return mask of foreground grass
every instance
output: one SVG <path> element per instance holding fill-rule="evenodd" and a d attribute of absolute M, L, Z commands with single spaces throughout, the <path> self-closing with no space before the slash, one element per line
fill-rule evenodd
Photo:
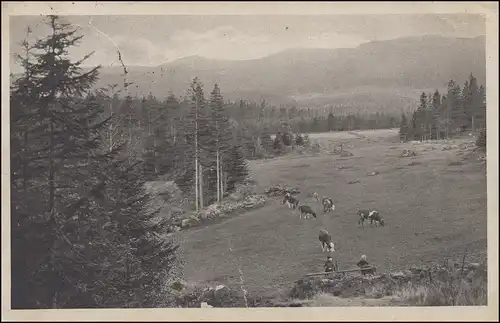
<path fill-rule="evenodd" d="M 469 278 L 463 277 L 456 273 L 451 273 L 449 277 L 445 280 L 439 280 L 434 282 L 430 282 L 422 284 L 409 284 L 396 291 L 394 295 L 408 305 L 421 306 L 487 306 L 487 276 L 486 271 L 482 271 Z"/>
<path fill-rule="evenodd" d="M 204 288 L 199 287 L 180 293 L 176 303 L 181 307 L 199 307 L 204 302 L 213 307 L 284 307 L 359 306 L 487 306 L 487 276 L 486 261 L 481 264 L 475 263 L 460 266 L 431 264 L 430 268 L 426 267 L 414 267 L 410 270 L 368 277 L 355 276 L 344 276 L 337 274 L 327 277 L 306 278 L 298 280 L 286 294 L 271 298 L 265 298 L 254 294 L 246 295 L 240 289 L 223 286 Z"/>

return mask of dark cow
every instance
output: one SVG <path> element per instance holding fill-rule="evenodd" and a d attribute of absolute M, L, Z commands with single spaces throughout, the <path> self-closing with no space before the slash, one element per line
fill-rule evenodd
<path fill-rule="evenodd" d="M 376 226 L 377 224 L 383 226 L 385 225 L 383 218 L 381 216 L 378 211 L 377 211 L 374 210 L 369 213 L 369 217 L 371 225 L 373 225 L 373 222 L 375 222 Z"/>
<path fill-rule="evenodd" d="M 364 227 L 364 221 L 367 220 L 368 220 L 368 215 L 369 217 L 370 210 L 362 209 L 364 210 L 359 210 L 357 213 L 359 217 L 358 222 L 358 226 L 360 225 Z"/>
<path fill-rule="evenodd" d="M 322 201 L 323 209 L 324 213 L 331 212 L 335 210 L 335 205 L 333 204 L 333 200 L 329 198 L 325 197 L 323 197 Z"/>
<path fill-rule="evenodd" d="M 358 217 L 359 215 L 358 224 L 359 225 L 361 224 L 364 228 L 364 221 L 366 220 L 370 220 L 371 225 L 373 225 L 373 222 L 380 224 L 382 226 L 384 226 L 384 221 L 377 210 L 368 210 L 364 209 L 358 211 Z"/>
<path fill-rule="evenodd" d="M 289 208 L 295 209 L 298 206 L 299 200 L 293 197 L 290 193 L 286 193 L 282 202 L 282 204 L 287 204 Z"/>
<path fill-rule="evenodd" d="M 315 218 L 317 217 L 315 212 L 314 212 L 310 206 L 304 205 L 300 205 L 302 206 L 299 206 L 300 217 L 302 217 L 304 215 L 306 219 L 307 219 L 309 215 L 311 215 Z"/>
<path fill-rule="evenodd" d="M 332 241 L 331 236 L 326 229 L 321 229 L 319 232 L 319 240 L 321 244 L 323 253 L 324 252 L 326 251 L 330 252 L 335 251 L 335 246 L 333 242 Z"/>

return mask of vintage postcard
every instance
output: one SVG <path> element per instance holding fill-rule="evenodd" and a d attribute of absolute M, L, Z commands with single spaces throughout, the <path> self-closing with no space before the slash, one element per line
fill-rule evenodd
<path fill-rule="evenodd" d="M 2 2 L 2 320 L 156 320 L 264 321 L 420 320 L 498 320 L 498 3 L 492 2 L 98 2 Z"/>

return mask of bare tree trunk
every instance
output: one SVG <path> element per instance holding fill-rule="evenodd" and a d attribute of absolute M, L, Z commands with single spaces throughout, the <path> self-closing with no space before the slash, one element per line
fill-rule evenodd
<path fill-rule="evenodd" d="M 228 174 L 226 171 L 224 174 L 224 180 L 222 186 L 223 184 L 222 188 L 223 186 L 223 192 L 227 191 L 228 183 L 227 184 L 228 180 Z"/>
<path fill-rule="evenodd" d="M 198 184 L 199 178 L 199 174 L 198 153 L 198 126 L 197 113 L 196 111 L 195 130 L 195 191 L 196 199 L 195 203 L 197 213 L 199 210 L 199 182 Z"/>
<path fill-rule="evenodd" d="M 198 180 L 199 182 L 199 177 L 198 170 L 199 172 L 198 160 L 199 159 L 195 158 L 195 208 L 197 213 L 199 210 L 199 185 Z"/>
<path fill-rule="evenodd" d="M 113 114 L 113 106 L 111 102 L 110 103 L 110 109 L 111 121 L 109 127 L 109 149 L 110 153 L 112 151 L 113 143 L 113 137 L 112 139 L 113 133 L 113 118 L 112 120 Z"/>
<path fill-rule="evenodd" d="M 220 187 L 221 201 L 224 197 L 224 193 L 223 176 L 224 176 L 223 171 L 222 162 L 220 159 L 219 164 L 220 162 L 220 168 L 219 172 L 220 180 L 219 185 Z"/>
<path fill-rule="evenodd" d="M 203 169 L 201 164 L 199 164 L 199 172 L 200 180 L 199 178 L 200 194 L 200 210 L 202 210 L 204 206 L 203 195 Z"/>
<path fill-rule="evenodd" d="M 217 179 L 217 202 L 219 203 L 221 202 L 221 198 L 220 181 L 220 165 L 219 154 L 219 150 L 218 148 L 216 154 Z"/>
<path fill-rule="evenodd" d="M 149 108 L 148 111 L 148 135 L 150 136 L 152 135 L 151 126 L 151 112 Z"/>
<path fill-rule="evenodd" d="M 25 194 L 27 191 L 27 180 L 28 158 L 27 154 L 28 148 L 28 132 L 26 129 L 24 132 L 24 133 L 23 154 L 24 152 L 23 165 L 23 190 Z"/>
<path fill-rule="evenodd" d="M 129 115 L 129 126 L 128 124 L 129 130 L 129 146 L 133 145 L 132 144 L 132 117 L 133 116 Z"/>
<path fill-rule="evenodd" d="M 57 238 L 57 223 L 55 217 L 56 213 L 55 206 L 55 193 L 56 189 L 55 184 L 55 170 L 53 157 L 54 137 L 54 125 L 52 117 L 50 123 L 49 151 L 48 160 L 48 168 L 49 194 L 48 209 L 50 216 L 50 222 L 53 226 L 52 232 L 53 238 L 52 242 L 52 246 L 55 247 L 56 242 Z M 51 250 L 50 258 L 50 262 L 52 267 L 51 269 L 54 280 L 56 276 L 55 267 L 55 257 L 54 252 L 55 251 Z M 52 307 L 53 309 L 57 308 L 57 292 L 56 287 L 52 285 L 53 286 L 52 293 L 53 291 L 52 300 Z"/>

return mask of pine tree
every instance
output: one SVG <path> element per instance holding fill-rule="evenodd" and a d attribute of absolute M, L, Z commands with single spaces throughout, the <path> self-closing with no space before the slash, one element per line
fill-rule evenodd
<path fill-rule="evenodd" d="M 482 84 L 479 88 L 478 93 L 478 108 L 476 112 L 476 118 L 477 124 L 478 123 L 476 128 L 484 128 L 486 124 L 486 91 L 483 85 Z"/>
<path fill-rule="evenodd" d="M 403 113 L 402 112 L 400 127 L 399 133 L 400 135 L 400 140 L 403 141 L 407 141 L 409 137 L 409 127 L 407 118 L 405 114 Z"/>
<path fill-rule="evenodd" d="M 32 268 L 32 275 L 28 274 L 24 281 L 15 283 L 22 285 L 37 280 L 38 286 L 32 286 L 31 299 L 23 301 L 34 307 L 37 302 L 43 307 L 56 308 L 65 302 L 59 295 L 65 284 L 67 274 L 62 264 L 65 260 L 64 251 L 67 239 L 64 228 L 66 220 L 63 206 L 67 204 L 70 195 L 77 187 L 80 178 L 85 176 L 85 170 L 92 151 L 96 147 L 99 136 L 98 131 L 102 125 L 94 122 L 101 110 L 94 105 L 86 104 L 84 96 L 97 79 L 98 67 L 83 74 L 80 66 L 90 55 L 75 63 L 67 59 L 67 49 L 78 44 L 82 37 L 75 34 L 68 24 L 62 23 L 57 16 L 49 16 L 48 24 L 53 32 L 51 36 L 37 41 L 34 46 L 34 62 L 30 64 L 30 89 L 25 82 L 19 89 L 20 82 L 14 89 L 14 103 L 17 97 L 26 97 L 28 102 L 32 103 L 33 113 L 29 118 L 33 120 L 36 127 L 26 130 L 30 137 L 29 144 L 22 149 L 26 152 L 31 151 L 30 156 L 24 155 L 24 163 L 27 167 L 26 176 L 30 186 L 38 186 L 41 190 L 37 189 L 40 193 L 39 209 L 31 214 L 32 220 L 20 221 L 26 225 L 19 230 L 37 241 L 42 250 L 37 250 L 33 257 L 46 266 L 42 270 Z M 30 225 L 35 221 L 47 228 L 32 235 Z M 21 246 L 13 243 L 13 250 L 25 256 L 34 250 L 18 250 Z M 26 216 L 13 211 L 13 218 Z M 30 187 L 26 187 L 25 195 L 30 195 Z M 17 122 L 21 124 L 25 121 L 20 117 Z M 13 268 L 19 267 L 14 260 Z M 13 205 L 14 211 L 17 206 Z"/>
<path fill-rule="evenodd" d="M 216 157 L 216 162 L 215 166 L 216 170 L 216 183 L 215 183 L 217 195 L 217 202 L 221 201 L 224 194 L 224 190 L 222 178 L 223 178 L 223 164 L 228 156 L 227 153 L 230 147 L 230 142 L 232 138 L 232 134 L 230 128 L 229 119 L 224 110 L 224 102 L 219 88 L 216 83 L 213 90 L 211 93 L 210 104 L 212 123 L 215 127 L 215 131 L 213 134 L 215 138 L 214 152 Z"/>
<path fill-rule="evenodd" d="M 335 126 L 335 118 L 332 112 L 331 111 L 328 115 L 327 122 L 327 130 L 330 131 L 334 130 Z"/>
<path fill-rule="evenodd" d="M 437 88 L 433 95 L 432 100 L 432 106 L 431 104 L 432 109 L 431 111 L 433 118 L 432 139 L 440 139 L 441 129 L 440 119 L 441 107 L 441 96 Z"/>
<path fill-rule="evenodd" d="M 471 73 L 469 79 L 469 89 L 470 101 L 466 111 L 468 116 L 470 120 L 470 125 L 473 132 L 475 131 L 476 127 L 476 116 L 479 109 L 481 105 L 481 94 L 478 87 L 477 80 Z"/>
<path fill-rule="evenodd" d="M 16 158 L 20 155 L 19 166 L 13 165 L 12 188 L 12 252 L 12 308 L 138 307 L 157 306 L 156 300 L 175 258 L 175 247 L 153 235 L 161 233 L 161 224 L 152 222 L 155 213 L 146 210 L 147 199 L 141 191 L 144 183 L 140 169 L 125 156 L 119 157 L 120 149 L 111 149 L 103 143 L 102 134 L 107 127 L 108 118 L 102 118 L 104 111 L 101 98 L 88 92 L 98 76 L 98 67 L 84 73 L 80 67 L 87 57 L 75 63 L 67 59 L 67 51 L 81 39 L 70 26 L 61 22 L 57 16 L 49 16 L 49 24 L 53 32 L 49 37 L 38 41 L 35 45 L 37 52 L 29 66 L 29 75 L 15 83 L 11 91 L 12 108 L 19 109 L 11 121 L 16 145 L 11 147 Z M 29 136 L 28 141 L 19 141 L 26 132 Z"/>
<path fill-rule="evenodd" d="M 428 130 L 427 132 L 428 126 L 428 122 L 429 122 L 428 118 L 427 99 L 427 95 L 423 91 L 420 97 L 420 103 L 417 109 L 414 113 L 413 118 L 413 136 L 415 140 L 424 140 L 427 138 Z"/>
<path fill-rule="evenodd" d="M 197 77 L 193 79 L 193 80 L 188 91 L 188 98 L 190 107 L 189 116 L 185 119 L 186 123 L 185 123 L 188 133 L 188 142 L 193 147 L 191 155 L 193 156 L 195 181 L 194 185 L 195 189 L 195 203 L 196 211 L 199 211 L 204 206 L 203 199 L 203 192 L 200 191 L 200 179 L 202 175 L 200 172 L 200 159 L 203 157 L 202 152 L 202 134 L 205 118 L 205 108 L 205 100 L 203 90 L 203 85 Z M 206 134 L 207 129 L 205 129 Z"/>
<path fill-rule="evenodd" d="M 447 110 L 448 130 L 448 137 L 452 129 L 455 133 L 462 125 L 463 115 L 463 111 L 461 105 L 461 90 L 459 86 L 452 80 L 448 84 L 448 92 L 446 97 L 447 99 L 446 106 Z"/>
<path fill-rule="evenodd" d="M 243 155 L 241 150 L 241 146 L 235 142 L 231 146 L 228 153 L 229 161 L 228 159 L 224 166 L 226 171 L 228 175 L 226 187 L 228 192 L 234 191 L 236 184 L 242 182 L 247 178 L 248 174 L 248 166 L 246 161 Z"/>

